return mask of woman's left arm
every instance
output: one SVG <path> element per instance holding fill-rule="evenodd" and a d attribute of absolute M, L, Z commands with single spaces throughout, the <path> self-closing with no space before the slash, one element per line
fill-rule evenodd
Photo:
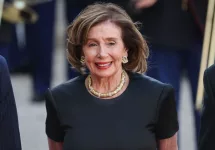
<path fill-rule="evenodd" d="M 177 132 L 175 135 L 171 137 L 166 139 L 158 140 L 158 149 L 161 150 L 178 150 L 177 139 Z"/>
<path fill-rule="evenodd" d="M 158 106 L 157 117 L 156 127 L 155 134 L 156 132 L 157 146 L 158 150 L 178 150 L 177 139 L 177 133 L 179 129 L 178 119 L 176 106 L 174 90 L 170 85 L 168 85 L 164 87 L 161 94 Z"/>

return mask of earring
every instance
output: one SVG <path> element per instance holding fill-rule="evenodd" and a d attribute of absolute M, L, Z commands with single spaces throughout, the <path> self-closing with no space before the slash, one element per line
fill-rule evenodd
<path fill-rule="evenodd" d="M 123 56 L 122 59 L 122 63 L 125 64 L 129 61 L 128 60 L 127 56 Z"/>
<path fill-rule="evenodd" d="M 83 66 L 85 65 L 85 57 L 83 56 L 82 55 L 80 61 Z"/>

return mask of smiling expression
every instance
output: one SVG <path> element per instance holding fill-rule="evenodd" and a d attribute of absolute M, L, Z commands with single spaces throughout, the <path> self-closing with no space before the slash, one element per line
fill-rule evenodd
<path fill-rule="evenodd" d="M 109 77 L 120 72 L 121 74 L 122 70 L 122 58 L 123 56 L 127 56 L 127 51 L 124 45 L 122 38 L 121 28 L 115 24 L 110 21 L 105 21 L 95 26 L 90 29 L 88 35 L 87 40 L 83 47 L 83 54 L 85 58 L 85 62 L 91 74 L 100 77 Z"/>

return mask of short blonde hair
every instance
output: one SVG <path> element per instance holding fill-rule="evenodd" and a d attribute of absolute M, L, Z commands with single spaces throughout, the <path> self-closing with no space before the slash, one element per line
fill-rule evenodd
<path fill-rule="evenodd" d="M 70 64 L 76 69 L 80 72 L 83 73 L 81 68 L 83 67 L 80 61 L 82 53 L 82 48 L 86 41 L 88 34 L 89 30 L 94 26 L 105 21 L 109 20 L 113 23 L 120 27 L 122 32 L 122 39 L 124 44 L 128 51 L 128 63 L 123 64 L 123 68 L 128 71 L 143 73 L 147 71 L 147 59 L 149 54 L 149 50 L 146 42 L 142 35 L 139 31 L 136 25 L 129 16 L 124 9 L 114 4 L 110 3 L 96 3 L 86 7 L 74 20 L 67 30 L 68 39 L 67 42 L 67 58 Z"/>

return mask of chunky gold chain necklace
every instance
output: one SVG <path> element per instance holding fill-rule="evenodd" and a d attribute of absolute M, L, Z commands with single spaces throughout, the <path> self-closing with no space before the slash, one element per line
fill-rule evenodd
<path fill-rule="evenodd" d="M 113 91 L 106 93 L 102 93 L 98 92 L 95 90 L 94 89 L 92 86 L 92 82 L 91 75 L 88 75 L 87 79 L 88 83 L 89 92 L 95 96 L 100 98 L 104 98 L 111 97 L 117 94 L 123 87 L 125 82 L 126 76 L 126 72 L 123 70 L 122 72 L 121 79 L 119 84 L 114 91 Z"/>

